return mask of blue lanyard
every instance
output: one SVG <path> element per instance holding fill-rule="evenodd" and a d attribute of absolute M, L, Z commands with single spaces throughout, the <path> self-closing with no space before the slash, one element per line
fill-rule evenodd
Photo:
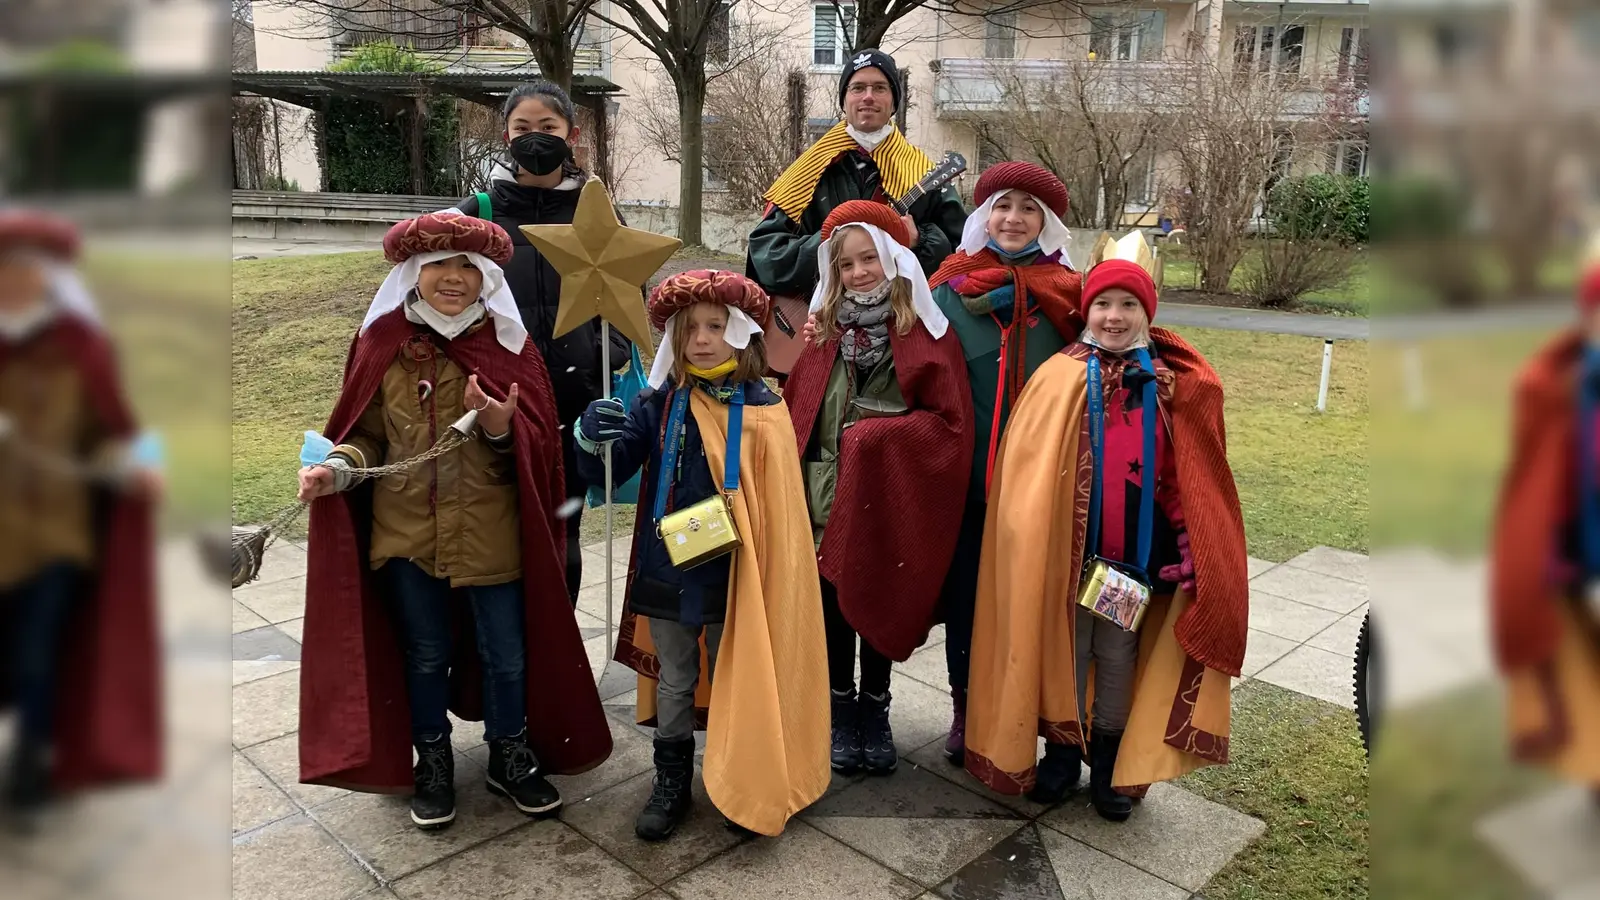
<path fill-rule="evenodd" d="M 1100 549 L 1100 534 L 1103 487 L 1105 417 L 1100 360 L 1097 352 L 1091 351 L 1088 363 L 1089 420 L 1093 473 L 1088 529 L 1085 552 L 1098 554 Z M 1138 532 L 1137 567 L 1139 572 L 1147 575 L 1153 532 L 1156 456 L 1156 430 L 1158 413 L 1156 403 L 1156 384 L 1152 378 L 1142 388 L 1143 430 L 1143 470 Z M 1153 375 L 1155 371 L 1150 355 L 1144 347 L 1136 351 L 1138 364 Z"/>
<path fill-rule="evenodd" d="M 676 469 L 682 431 L 687 413 L 692 387 L 673 388 L 669 401 L 670 405 L 663 445 L 661 463 L 654 503 L 654 519 L 658 522 L 664 517 L 673 476 Z M 742 413 L 745 399 L 744 384 L 739 384 L 729 402 L 729 415 L 723 485 L 723 491 L 731 493 L 738 489 L 740 451 L 742 440 Z"/>
<path fill-rule="evenodd" d="M 1580 405 L 1578 424 L 1579 436 L 1580 521 L 1580 543 L 1585 573 L 1590 576 L 1600 575 L 1600 485 L 1596 484 L 1600 477 L 1595 434 L 1597 423 L 1596 417 L 1600 410 L 1600 349 L 1586 349 L 1580 371 L 1579 393 Z"/>

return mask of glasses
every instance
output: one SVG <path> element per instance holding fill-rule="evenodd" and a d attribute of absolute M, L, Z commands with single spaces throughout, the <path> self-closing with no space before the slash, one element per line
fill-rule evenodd
<path fill-rule="evenodd" d="M 855 83 L 848 86 L 847 93 L 851 96 L 861 96 L 869 93 L 887 95 L 891 93 L 890 86 L 882 83 Z"/>

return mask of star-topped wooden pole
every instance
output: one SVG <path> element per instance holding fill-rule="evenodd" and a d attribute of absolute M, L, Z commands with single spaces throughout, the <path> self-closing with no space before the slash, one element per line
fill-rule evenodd
<path fill-rule="evenodd" d="M 518 228 L 561 275 L 562 285 L 552 337 L 560 337 L 598 316 L 602 322 L 601 343 L 604 397 L 611 397 L 611 372 L 609 328 L 615 326 L 637 346 L 651 347 L 651 335 L 642 295 L 643 285 L 681 245 L 681 240 L 621 225 L 608 191 L 598 178 L 591 178 L 582 188 L 571 225 L 525 225 Z M 604 445 L 605 492 L 607 663 L 613 654 L 612 631 L 614 624 L 612 565 L 614 536 L 613 485 L 610 443 Z"/>

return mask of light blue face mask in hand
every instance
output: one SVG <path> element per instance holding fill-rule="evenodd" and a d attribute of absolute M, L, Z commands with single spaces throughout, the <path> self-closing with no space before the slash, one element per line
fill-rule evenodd
<path fill-rule="evenodd" d="M 316 432 L 308 430 L 304 432 L 304 440 L 300 454 L 300 461 L 303 467 L 319 464 L 325 461 L 334 448 L 333 442 Z"/>
<path fill-rule="evenodd" d="M 136 439 L 131 448 L 130 458 L 133 465 L 140 468 L 153 470 L 161 468 L 164 463 L 164 445 L 159 435 L 154 432 L 144 432 Z"/>

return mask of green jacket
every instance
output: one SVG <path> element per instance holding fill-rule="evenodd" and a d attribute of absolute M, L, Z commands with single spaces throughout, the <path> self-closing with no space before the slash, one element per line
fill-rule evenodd
<path fill-rule="evenodd" d="M 888 353 L 869 373 L 848 370 L 851 365 L 841 356 L 836 358 L 812 435 L 803 451 L 802 469 L 816 548 L 820 549 L 835 497 L 839 456 L 845 428 L 860 419 L 860 411 L 854 403 L 858 399 L 877 402 L 887 407 L 904 409 L 906 405 L 899 386 L 892 353 Z M 858 381 L 865 375 L 858 392 L 852 392 L 852 373 Z"/>
<path fill-rule="evenodd" d="M 822 225 L 828 214 L 839 205 L 851 199 L 873 199 L 880 180 L 876 164 L 856 152 L 841 156 L 824 171 L 811 201 L 798 224 L 774 205 L 749 236 L 746 275 L 772 294 L 810 297 L 817 281 L 817 255 Z M 948 187 L 922 198 L 911 207 L 911 214 L 918 227 L 918 242 L 914 251 L 926 275 L 931 275 L 959 243 L 967 213 L 954 188 Z"/>
<path fill-rule="evenodd" d="M 982 502 L 986 494 L 987 467 L 992 429 L 997 427 L 1002 435 L 1012 409 L 1007 406 L 1002 407 L 997 423 L 995 419 L 996 392 L 1000 381 L 1000 356 L 1001 328 L 990 315 L 978 316 L 968 312 L 955 290 L 947 283 L 933 290 L 934 300 L 947 317 L 962 346 L 973 394 L 975 425 L 973 472 L 969 485 L 968 500 Z M 1024 379 L 1031 377 L 1038 367 L 1068 345 L 1047 318 L 1036 312 L 1034 324 L 1028 328 L 1024 366 Z"/>

